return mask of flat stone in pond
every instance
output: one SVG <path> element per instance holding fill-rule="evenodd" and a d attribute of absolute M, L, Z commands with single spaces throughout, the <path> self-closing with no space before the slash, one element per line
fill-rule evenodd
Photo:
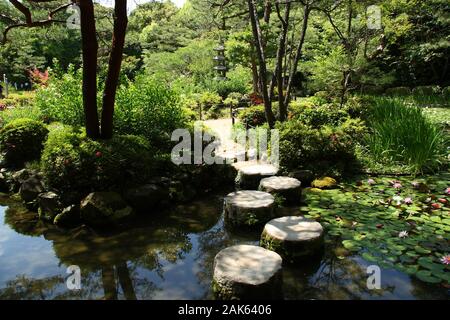
<path fill-rule="evenodd" d="M 234 226 L 251 226 L 263 224 L 275 217 L 275 198 L 270 194 L 265 192 L 252 190 L 243 190 L 228 194 L 224 200 L 224 207 L 225 223 Z"/>
<path fill-rule="evenodd" d="M 214 261 L 213 290 L 216 296 L 220 299 L 228 300 L 231 299 L 276 299 L 282 297 L 282 258 L 277 253 L 257 246 L 247 245 L 235 245 L 222 250 L 216 255 Z"/>
<path fill-rule="evenodd" d="M 238 172 L 236 179 L 236 183 L 239 188 L 244 189 L 257 190 L 261 179 L 272 176 L 276 175 L 278 172 L 278 168 L 273 165 L 269 164 L 255 164 L 241 167 Z"/>
<path fill-rule="evenodd" d="M 301 199 L 301 182 L 295 178 L 280 176 L 275 176 L 262 179 L 259 186 L 259 190 L 267 192 L 277 196 L 282 199 L 283 203 L 290 204 L 299 204 Z"/>
<path fill-rule="evenodd" d="M 298 216 L 288 216 L 270 220 L 265 226 L 261 236 L 261 246 L 267 249 L 272 250 L 280 254 L 287 262 L 295 262 L 306 256 L 316 255 L 322 253 L 324 232 L 321 224 L 313 220 Z"/>

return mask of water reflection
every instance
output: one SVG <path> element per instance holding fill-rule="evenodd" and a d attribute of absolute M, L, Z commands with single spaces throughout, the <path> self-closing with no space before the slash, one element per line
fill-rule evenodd
<path fill-rule="evenodd" d="M 99 233 L 85 226 L 67 230 L 62 230 L 38 220 L 36 216 L 15 203 L 7 203 L 9 208 L 0 212 L 4 217 L 4 224 L 0 225 L 0 299 L 212 299 L 210 286 L 214 258 L 218 251 L 232 244 L 258 244 L 259 233 L 231 232 L 225 228 L 221 216 L 222 198 L 214 195 L 208 199 L 177 207 L 169 212 L 162 213 L 150 212 L 138 221 L 109 233 Z M 406 275 L 394 270 L 383 270 L 382 290 L 371 291 L 367 289 L 366 261 L 358 257 L 343 257 L 335 253 L 336 243 L 328 243 L 323 257 L 305 262 L 300 266 L 284 266 L 284 293 L 286 299 L 366 299 L 389 298 L 447 298 L 446 292 L 442 288 L 426 286 L 420 281 L 412 280 Z M 70 265 L 77 265 L 81 268 L 82 288 L 78 291 L 69 291 L 65 283 L 67 278 L 66 269 Z"/>

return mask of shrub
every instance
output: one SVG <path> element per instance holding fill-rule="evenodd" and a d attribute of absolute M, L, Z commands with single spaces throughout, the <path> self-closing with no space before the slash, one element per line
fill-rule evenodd
<path fill-rule="evenodd" d="M 186 127 L 189 121 L 190 115 L 186 113 L 180 102 L 177 94 L 165 86 L 158 83 L 142 78 L 133 83 L 129 83 L 128 86 L 121 86 L 117 93 L 116 106 L 114 117 L 114 124 L 116 133 L 121 134 L 127 134 L 144 136 L 152 146 L 165 150 L 171 150 L 170 135 L 174 129 Z"/>
<path fill-rule="evenodd" d="M 205 82 L 205 88 L 210 91 L 218 93 L 221 97 L 227 97 L 230 93 L 234 92 L 238 92 L 244 94 L 252 90 L 250 85 L 252 80 L 247 68 L 241 66 L 237 66 L 237 67 L 227 72 L 227 81 L 218 81 L 214 79 L 209 80 Z"/>
<path fill-rule="evenodd" d="M 210 108 L 217 105 L 221 104 L 222 100 L 221 96 L 218 95 L 218 94 L 211 92 L 203 92 L 200 97 L 199 99 L 199 103 L 201 104 L 204 111 L 206 111 Z"/>
<path fill-rule="evenodd" d="M 57 121 L 68 125 L 80 127 L 84 125 L 83 97 L 82 90 L 82 78 L 81 69 L 77 71 L 70 67 L 66 74 L 63 74 L 60 78 L 56 77 L 51 78 L 48 86 L 39 88 L 36 93 L 35 104 L 41 111 L 43 117 L 49 122 Z"/>
<path fill-rule="evenodd" d="M 388 162 L 400 162 L 410 166 L 414 172 L 418 172 L 435 169 L 439 167 L 440 161 L 445 153 L 448 142 L 442 130 L 438 125 L 434 124 L 424 116 L 421 109 L 417 107 L 407 106 L 401 99 L 377 98 L 372 106 L 369 120 L 369 124 L 372 131 L 367 140 L 370 151 L 376 160 Z"/>
<path fill-rule="evenodd" d="M 419 86 L 414 88 L 413 87 L 412 94 L 415 95 L 423 95 L 428 96 L 433 95 L 437 95 L 441 93 L 441 88 L 438 86 Z"/>
<path fill-rule="evenodd" d="M 216 105 L 210 108 L 209 108 L 205 115 L 206 119 L 215 119 L 224 118 L 228 116 L 229 116 L 229 108 L 224 106 L 223 106 Z"/>
<path fill-rule="evenodd" d="M 252 128 L 258 126 L 263 125 L 266 121 L 265 110 L 263 105 L 258 105 L 256 106 L 252 106 L 245 109 L 239 112 L 239 118 L 243 125 L 246 127 Z"/>
<path fill-rule="evenodd" d="M 319 128 L 325 125 L 335 126 L 341 124 L 349 116 L 347 112 L 336 105 L 330 104 L 324 104 L 317 107 L 306 108 L 302 111 L 292 117 L 300 121 L 305 124 L 310 126 L 314 128 Z"/>
<path fill-rule="evenodd" d="M 336 176 L 350 169 L 354 163 L 355 158 L 354 153 L 354 149 L 357 141 L 365 134 L 366 130 L 361 120 L 351 119 L 346 121 L 340 126 L 325 126 L 319 129 L 306 125 L 300 121 L 296 120 L 291 120 L 283 123 L 279 123 L 275 126 L 279 131 L 280 142 L 279 147 L 280 164 L 285 170 L 308 169 L 318 174 L 327 174 Z"/>
<path fill-rule="evenodd" d="M 0 111 L 0 127 L 3 127 L 12 121 L 17 119 L 26 118 L 38 121 L 43 121 L 44 118 L 39 108 L 33 105 L 25 107 L 20 107 L 8 108 Z"/>
<path fill-rule="evenodd" d="M 410 88 L 406 87 L 393 87 L 395 88 L 390 88 L 385 91 L 386 94 L 390 96 L 406 96 L 411 94 L 411 92 Z"/>
<path fill-rule="evenodd" d="M 27 106 L 32 104 L 35 97 L 35 93 L 32 91 L 19 91 L 21 92 L 14 93 L 10 93 L 7 98 L 0 99 L 0 104 L 4 105 L 6 107 L 22 107 Z"/>
<path fill-rule="evenodd" d="M 84 193 L 94 190 L 101 190 L 126 187 L 144 181 L 152 175 L 152 150 L 146 139 L 142 137 L 129 135 L 116 135 L 111 140 L 95 141 L 87 138 L 85 134 L 69 126 L 59 124 L 52 127 L 41 158 L 41 169 L 48 185 L 52 188 L 64 191 L 76 191 Z"/>
<path fill-rule="evenodd" d="M 38 159 L 40 157 L 43 145 L 48 133 L 46 126 L 41 122 L 30 119 L 23 118 L 14 120 L 1 129 L 0 134 L 0 151 L 4 153 L 4 157 L 8 165 L 19 166 L 23 165 L 27 161 Z"/>
<path fill-rule="evenodd" d="M 442 91 L 443 96 L 446 98 L 450 99 L 450 87 L 444 87 Z"/>

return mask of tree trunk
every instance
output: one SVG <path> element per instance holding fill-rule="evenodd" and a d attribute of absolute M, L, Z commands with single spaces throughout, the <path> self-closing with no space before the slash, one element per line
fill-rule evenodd
<path fill-rule="evenodd" d="M 255 6 L 254 0 L 248 0 L 249 12 L 253 35 L 256 43 L 255 44 L 259 65 L 259 80 L 263 98 L 265 110 L 266 119 L 268 123 L 270 128 L 273 128 L 275 121 L 275 117 L 272 111 L 270 97 L 269 99 L 267 84 L 267 80 L 266 76 L 267 74 L 265 57 L 262 40 L 261 30 Z"/>
<path fill-rule="evenodd" d="M 96 35 L 96 31 L 93 1 L 91 0 L 79 0 L 77 3 L 80 9 L 80 20 L 82 43 L 83 71 L 83 83 L 82 87 L 83 95 L 83 104 L 85 116 L 85 123 L 87 136 L 94 139 L 98 138 L 100 134 L 97 107 L 97 57 L 98 45 Z"/>
<path fill-rule="evenodd" d="M 285 52 L 286 39 L 289 25 L 290 11 L 290 5 L 289 1 L 286 5 L 285 11 L 284 18 L 282 18 L 280 12 L 278 3 L 276 6 L 277 12 L 282 25 L 282 30 L 279 39 L 278 47 L 276 57 L 276 65 L 273 78 L 276 78 L 277 85 L 278 91 L 279 115 L 279 121 L 285 121 L 287 117 L 287 104 L 284 103 L 284 99 L 283 90 L 284 89 L 283 82 L 283 60 Z M 271 84 L 271 95 L 273 86 Z M 272 83 L 274 80 L 272 78 Z"/>
<path fill-rule="evenodd" d="M 310 12 L 310 8 L 307 4 L 304 7 L 304 14 L 301 34 L 297 48 L 295 56 L 292 62 L 292 67 L 290 71 L 289 76 L 284 103 L 286 106 L 289 104 L 291 97 L 292 85 L 293 79 L 297 71 L 299 61 L 301 57 L 303 47 L 305 40 Z"/>
<path fill-rule="evenodd" d="M 113 129 L 113 119 L 115 99 L 121 67 L 127 25 L 128 21 L 127 16 L 127 0 L 115 0 L 114 17 L 114 26 L 111 53 L 109 59 L 108 72 L 104 87 L 101 125 L 101 138 L 108 139 L 112 137 Z"/>

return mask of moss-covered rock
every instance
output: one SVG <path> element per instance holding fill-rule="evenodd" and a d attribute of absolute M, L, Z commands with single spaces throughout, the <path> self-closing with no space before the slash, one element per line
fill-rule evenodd
<path fill-rule="evenodd" d="M 324 177 L 316 179 L 311 183 L 311 185 L 313 188 L 325 189 L 332 189 L 337 187 L 337 182 L 334 178 L 328 177 Z"/>
<path fill-rule="evenodd" d="M 38 209 L 39 217 L 44 220 L 50 221 L 54 222 L 53 221 L 58 213 L 59 214 L 62 208 L 62 205 L 60 201 L 59 195 L 53 192 L 47 192 L 41 193 L 38 197 L 38 204 L 39 208 Z"/>
<path fill-rule="evenodd" d="M 56 215 L 53 222 L 56 225 L 60 227 L 70 227 L 75 226 L 79 224 L 81 220 L 80 217 L 80 206 L 78 205 L 72 205 L 63 209 L 62 212 Z"/>
<path fill-rule="evenodd" d="M 86 198 L 81 201 L 80 210 L 81 218 L 89 224 L 95 226 L 102 226 L 120 223 L 123 220 L 133 214 L 132 208 L 127 205 L 120 195 L 114 192 L 94 192 L 89 194 Z"/>

